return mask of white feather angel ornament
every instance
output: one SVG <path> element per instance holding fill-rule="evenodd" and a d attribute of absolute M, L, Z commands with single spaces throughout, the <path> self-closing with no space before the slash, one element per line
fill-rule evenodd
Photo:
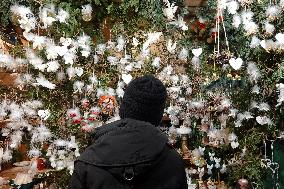
<path fill-rule="evenodd" d="M 175 6 L 175 3 L 169 4 L 171 3 L 167 0 L 163 0 L 164 4 L 165 4 L 166 8 L 163 9 L 163 13 L 165 17 L 169 20 L 174 20 L 175 16 L 175 12 L 177 11 L 178 6 Z"/>
<path fill-rule="evenodd" d="M 176 48 L 177 42 L 175 42 L 173 43 L 172 39 L 169 39 L 167 42 L 167 49 L 170 54 L 175 54 L 175 50 Z"/>
<path fill-rule="evenodd" d="M 188 30 L 188 26 L 186 24 L 186 22 L 185 22 L 183 17 L 179 15 L 178 14 L 178 19 L 174 21 L 170 22 L 170 24 L 172 24 L 176 26 L 181 29 L 181 30 L 186 31 Z"/>
<path fill-rule="evenodd" d="M 117 40 L 117 43 L 116 48 L 118 52 L 121 52 L 124 48 L 126 43 L 124 38 L 121 36 L 119 36 Z"/>
<path fill-rule="evenodd" d="M 84 82 L 80 81 L 75 81 L 73 85 L 74 94 L 75 93 L 79 92 L 77 93 L 83 93 Z"/>
<path fill-rule="evenodd" d="M 180 60 L 185 61 L 187 60 L 189 52 L 188 51 L 186 48 L 182 48 L 182 49 L 179 54 L 178 57 Z"/>

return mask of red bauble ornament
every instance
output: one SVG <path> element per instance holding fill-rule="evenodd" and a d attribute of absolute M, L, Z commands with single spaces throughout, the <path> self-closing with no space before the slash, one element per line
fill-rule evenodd
<path fill-rule="evenodd" d="M 37 169 L 40 171 L 45 169 L 45 162 L 43 158 L 38 158 L 37 161 Z"/>

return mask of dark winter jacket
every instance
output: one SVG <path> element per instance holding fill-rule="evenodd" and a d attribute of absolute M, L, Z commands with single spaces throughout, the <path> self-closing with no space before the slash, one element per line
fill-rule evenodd
<path fill-rule="evenodd" d="M 127 118 L 122 120 L 117 121 L 101 127 L 96 131 L 95 138 L 95 142 L 87 148 L 75 163 L 75 169 L 70 182 L 69 189 L 126 189 L 130 188 L 137 189 L 187 189 L 186 179 L 183 161 L 176 151 L 167 144 L 168 141 L 166 135 L 149 123 L 135 120 Z"/>

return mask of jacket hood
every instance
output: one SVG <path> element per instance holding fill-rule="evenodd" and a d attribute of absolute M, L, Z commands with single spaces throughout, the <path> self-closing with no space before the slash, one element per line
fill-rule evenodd
<path fill-rule="evenodd" d="M 158 128 L 147 122 L 127 118 L 125 119 L 119 120 L 101 127 L 97 130 L 94 136 L 94 143 L 87 148 L 84 153 L 80 156 L 78 160 L 81 161 L 98 166 L 107 167 L 112 167 L 129 166 L 151 161 L 155 160 L 163 150 L 168 140 L 167 136 L 161 132 Z"/>

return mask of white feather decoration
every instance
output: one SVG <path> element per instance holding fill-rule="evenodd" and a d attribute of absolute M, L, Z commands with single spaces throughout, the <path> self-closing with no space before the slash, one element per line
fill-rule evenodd
<path fill-rule="evenodd" d="M 75 81 L 73 85 L 74 94 L 75 93 L 77 92 L 82 93 L 83 92 L 84 82 L 80 81 Z"/>
<path fill-rule="evenodd" d="M 75 68 L 75 72 L 78 77 L 81 77 L 83 75 L 84 71 L 82 67 L 75 67 L 74 70 Z"/>
<path fill-rule="evenodd" d="M 46 52 L 46 58 L 49 60 L 55 60 L 58 56 L 57 49 L 55 45 L 49 44 L 46 49 L 45 54 Z"/>
<path fill-rule="evenodd" d="M 259 46 L 260 44 L 260 39 L 257 38 L 259 37 L 253 36 L 252 37 L 250 45 L 251 48 L 255 48 Z"/>
<path fill-rule="evenodd" d="M 106 92 L 107 94 L 107 95 L 111 96 L 115 96 L 116 94 L 114 89 L 109 87 Z"/>
<path fill-rule="evenodd" d="M 22 5 L 12 5 L 10 9 L 13 15 L 16 15 L 20 17 L 18 20 L 19 23 L 21 28 L 25 30 L 25 32 L 28 32 L 34 29 L 35 29 L 37 23 L 33 13 L 32 12 L 29 7 L 26 7 Z"/>
<path fill-rule="evenodd" d="M 17 104 L 13 102 L 12 102 L 9 107 L 10 112 L 9 117 L 12 120 L 18 120 L 22 119 L 22 118 L 24 115 L 24 111 L 22 107 Z"/>
<path fill-rule="evenodd" d="M 226 4 L 228 13 L 234 15 L 236 14 L 238 9 L 239 9 L 239 5 L 237 1 L 231 1 L 227 3 Z"/>
<path fill-rule="evenodd" d="M 70 66 L 72 67 L 67 68 L 67 70 L 66 70 L 69 80 L 73 78 L 74 76 L 75 78 L 76 73 L 74 67 Z"/>
<path fill-rule="evenodd" d="M 272 35 L 274 33 L 275 29 L 274 25 L 269 23 L 270 22 L 266 22 L 265 25 L 265 33 L 268 35 Z"/>
<path fill-rule="evenodd" d="M 96 78 L 96 74 L 95 76 L 93 72 L 93 75 L 89 77 L 89 81 L 92 83 L 90 84 L 97 85 L 98 81 L 97 76 Z"/>
<path fill-rule="evenodd" d="M 99 61 L 99 57 L 96 55 L 93 56 L 94 64 L 97 64 Z"/>
<path fill-rule="evenodd" d="M 49 110 L 47 109 L 45 110 L 38 110 L 38 115 L 41 119 L 46 120 L 48 119 L 51 114 Z"/>
<path fill-rule="evenodd" d="M 82 14 L 91 14 L 93 9 L 92 10 L 92 5 L 91 4 L 87 4 L 87 5 L 82 6 Z"/>
<path fill-rule="evenodd" d="M 182 16 L 178 15 L 178 20 L 176 20 L 169 23 L 172 24 L 176 26 L 182 30 L 184 31 L 188 30 L 188 26 L 187 26 L 185 21 L 184 20 Z"/>
<path fill-rule="evenodd" d="M 8 145 L 2 156 L 2 162 L 5 162 L 3 163 L 10 161 L 12 158 L 12 152 L 9 148 L 8 150 Z"/>
<path fill-rule="evenodd" d="M 132 40 L 132 44 L 135 48 L 136 47 L 139 45 L 139 40 L 137 38 L 133 37 Z"/>
<path fill-rule="evenodd" d="M 65 62 L 65 64 L 73 65 L 74 62 L 76 58 L 76 55 L 75 54 L 71 52 L 66 52 L 68 53 L 64 54 L 63 58 Z"/>
<path fill-rule="evenodd" d="M 267 125 L 265 124 L 270 125 L 272 124 L 272 123 L 271 119 L 266 116 L 257 116 L 256 119 L 257 123 L 261 125 Z"/>
<path fill-rule="evenodd" d="M 119 87 L 116 89 L 116 93 L 119 98 L 122 98 L 124 94 L 124 92 L 123 88 Z"/>
<path fill-rule="evenodd" d="M 242 17 L 243 24 L 245 24 L 252 21 L 254 14 L 252 11 L 248 10 L 247 11 L 243 11 L 241 14 L 241 19 Z"/>
<path fill-rule="evenodd" d="M 56 19 L 61 23 L 66 23 L 66 21 L 69 17 L 69 13 L 64 10 L 61 8 L 60 8 L 58 12 L 58 16 L 57 14 Z"/>
<path fill-rule="evenodd" d="M 278 19 L 281 14 L 281 8 L 277 5 L 273 5 L 269 6 L 266 10 L 266 14 L 267 18 L 271 21 L 275 21 L 273 20 Z"/>
<path fill-rule="evenodd" d="M 10 147 L 14 149 L 18 148 L 18 147 L 22 140 L 22 137 L 24 133 L 22 131 L 18 130 L 16 131 L 15 131 L 11 134 L 10 139 L 11 140 Z"/>
<path fill-rule="evenodd" d="M 277 33 L 275 36 L 276 40 L 281 44 L 284 44 L 284 34 L 282 33 Z"/>
<path fill-rule="evenodd" d="M 155 32 L 151 33 L 148 33 L 147 35 L 147 39 L 143 44 L 143 51 L 147 50 L 149 46 L 159 40 L 159 39 L 162 34 L 162 32 Z"/>
<path fill-rule="evenodd" d="M 153 61 L 152 62 L 152 66 L 156 68 L 159 68 L 160 66 L 160 59 L 161 61 L 160 57 L 155 57 Z"/>
<path fill-rule="evenodd" d="M 186 48 L 182 48 L 182 49 L 179 54 L 178 58 L 183 61 L 186 61 L 188 57 L 189 52 L 188 51 Z"/>
<path fill-rule="evenodd" d="M 60 70 L 57 74 L 57 80 L 59 81 L 63 81 L 66 77 L 65 72 L 61 71 Z"/>
<path fill-rule="evenodd" d="M 191 61 L 192 65 L 193 65 L 193 69 L 196 71 L 199 71 L 200 69 L 200 61 L 199 57 L 194 56 Z"/>
<path fill-rule="evenodd" d="M 269 111 L 270 109 L 270 107 L 268 103 L 265 103 L 263 102 L 259 104 L 257 108 L 261 111 Z"/>
<path fill-rule="evenodd" d="M 60 65 L 58 62 L 59 61 L 51 61 L 47 63 L 47 72 L 55 72 L 59 69 Z"/>
<path fill-rule="evenodd" d="M 32 38 L 33 44 L 33 49 L 37 49 L 36 48 L 40 50 L 42 50 L 45 45 L 46 39 L 46 38 L 47 37 L 43 36 L 34 35 L 33 40 Z"/>
<path fill-rule="evenodd" d="M 247 68 L 247 72 L 249 76 L 250 81 L 253 82 L 257 82 L 261 76 L 261 74 L 258 68 L 255 63 L 251 62 L 249 62 Z"/>
<path fill-rule="evenodd" d="M 119 36 L 117 40 L 117 44 L 116 48 L 118 52 L 121 52 L 124 48 L 125 45 L 125 41 L 123 37 L 121 36 Z"/>
<path fill-rule="evenodd" d="M 117 65 L 117 64 L 119 61 L 119 59 L 115 56 L 108 56 L 107 59 L 111 66 L 112 65 Z"/>
<path fill-rule="evenodd" d="M 163 13 L 165 17 L 169 20 L 173 20 L 175 16 L 175 12 L 177 11 L 178 6 L 175 6 L 175 3 L 169 4 L 171 3 L 167 0 L 163 0 L 163 1 L 166 6 L 167 7 L 163 9 Z"/>
<path fill-rule="evenodd" d="M 56 85 L 47 80 L 42 74 L 39 74 L 39 77 L 36 78 L 36 82 L 38 82 L 33 84 L 38 85 L 39 85 L 46 88 L 51 89 L 55 89 Z"/>
<path fill-rule="evenodd" d="M 249 35 L 256 34 L 258 31 L 258 26 L 255 22 L 251 21 L 247 22 L 244 22 L 244 30 L 245 30 L 247 35 Z"/>
<path fill-rule="evenodd" d="M 167 49 L 169 53 L 174 54 L 175 52 L 176 47 L 177 43 L 175 42 L 173 43 L 172 39 L 169 39 L 167 42 Z"/>
<path fill-rule="evenodd" d="M 30 116 L 34 116 L 37 115 L 35 110 L 26 102 L 21 105 L 25 114 L 26 115 L 30 117 Z"/>
<path fill-rule="evenodd" d="M 191 132 L 191 128 L 183 126 L 179 127 L 181 128 L 177 128 L 177 133 L 181 135 L 184 134 L 190 134 Z"/>
<path fill-rule="evenodd" d="M 41 27 L 44 29 L 46 29 L 50 26 L 56 21 L 55 17 L 52 17 L 56 15 L 55 10 L 55 9 L 54 5 L 50 4 L 48 5 L 47 5 L 42 8 L 40 8 L 39 16 L 40 20 L 43 24 Z"/>

